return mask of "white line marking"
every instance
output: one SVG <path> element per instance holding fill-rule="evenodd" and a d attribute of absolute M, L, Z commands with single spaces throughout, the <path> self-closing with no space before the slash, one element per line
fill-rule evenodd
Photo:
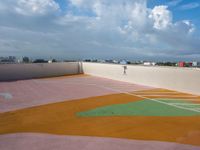
<path fill-rule="evenodd" d="M 181 94 L 183 93 L 175 92 L 141 92 L 137 91 L 139 92 L 135 91 L 137 92 L 132 92 L 130 93 L 137 94 Z"/>
<path fill-rule="evenodd" d="M 200 104 L 196 104 L 186 103 L 172 103 L 170 104 L 179 105 L 183 105 L 187 106 L 188 104 L 188 106 L 195 105 L 200 105 Z"/>
<path fill-rule="evenodd" d="M 172 99 L 168 98 L 170 99 L 166 98 L 161 98 L 162 100 L 173 101 L 199 101 L 200 103 L 200 99 L 189 99 L 185 98 L 177 99 Z"/>
<path fill-rule="evenodd" d="M 200 110 L 196 110 L 191 108 L 186 108 L 181 106 L 177 106 L 169 103 L 164 102 L 154 99 L 139 95 L 138 95 L 131 93 L 127 92 L 123 92 L 123 91 L 111 88 L 97 85 L 94 86 L 96 86 L 104 88 L 110 90 L 117 92 L 122 93 L 129 95 L 130 95 L 138 97 L 145 99 L 146 99 L 159 103 L 167 105 L 181 109 L 186 110 L 187 110 L 200 113 Z"/>
<path fill-rule="evenodd" d="M 200 96 L 188 95 L 142 95 L 142 96 L 155 97 L 160 97 L 164 96 L 165 97 L 186 97 L 184 98 L 190 97 L 188 98 L 192 97 L 190 98 L 198 97 Z"/>
<path fill-rule="evenodd" d="M 195 112 L 199 112 L 200 114 L 200 110 L 190 109 L 192 108 L 187 108 L 179 106 L 178 106 L 164 102 L 151 98 L 150 98 L 143 96 L 131 93 L 124 91 L 120 91 L 122 90 L 115 89 L 108 87 L 102 86 L 95 84 L 78 83 L 76 84 L 90 85 L 95 86 L 109 90 L 119 93 L 121 93 L 134 96 L 139 97 L 145 99 L 146 99 L 159 103 L 167 105 L 181 109 L 187 110 Z M 69 82 L 66 84 L 70 84 Z M 75 83 L 70 83 L 73 84 Z"/>
<path fill-rule="evenodd" d="M 200 108 L 200 105 L 180 105 L 174 104 L 177 106 L 181 106 L 187 108 L 192 108 L 193 109 Z"/>

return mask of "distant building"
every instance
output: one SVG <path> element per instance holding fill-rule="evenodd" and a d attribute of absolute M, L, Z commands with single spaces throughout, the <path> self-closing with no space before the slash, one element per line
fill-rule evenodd
<path fill-rule="evenodd" d="M 200 62 L 194 61 L 196 62 L 192 62 L 192 66 L 195 67 L 200 67 Z"/>
<path fill-rule="evenodd" d="M 17 61 L 17 63 L 29 63 L 30 62 L 29 57 L 20 57 Z"/>
<path fill-rule="evenodd" d="M 113 63 L 118 64 L 119 62 L 120 61 L 114 60 L 113 59 Z"/>
<path fill-rule="evenodd" d="M 21 58 L 17 59 L 17 63 L 22 63 L 23 61 L 23 57 L 19 57 Z"/>
<path fill-rule="evenodd" d="M 11 61 L 15 62 L 16 61 L 16 57 L 14 56 L 10 56 L 7 58 Z"/>
<path fill-rule="evenodd" d="M 23 57 L 22 59 L 23 63 L 29 63 L 30 62 L 29 57 Z"/>
<path fill-rule="evenodd" d="M 55 59 L 52 59 L 48 60 L 48 63 L 52 63 L 57 62 Z"/>
<path fill-rule="evenodd" d="M 91 59 L 86 59 L 83 61 L 87 62 L 91 62 Z"/>
<path fill-rule="evenodd" d="M 156 62 L 152 62 L 151 65 L 154 66 L 156 65 Z"/>
<path fill-rule="evenodd" d="M 103 63 L 105 63 L 105 60 L 98 60 L 98 62 Z"/>
<path fill-rule="evenodd" d="M 187 64 L 186 62 L 186 67 L 192 67 L 193 65 L 193 63 L 192 62 L 188 62 Z"/>
<path fill-rule="evenodd" d="M 49 62 L 43 59 L 37 59 L 32 62 L 34 63 L 47 63 Z"/>
<path fill-rule="evenodd" d="M 153 64 L 150 62 L 144 62 L 143 65 L 146 66 L 151 66 Z"/>
<path fill-rule="evenodd" d="M 107 64 L 108 63 L 114 63 L 113 60 L 105 60 Z"/>
<path fill-rule="evenodd" d="M 16 57 L 14 56 L 11 56 L 7 57 L 1 57 L 0 59 L 0 63 L 6 63 L 7 64 L 12 63 L 16 63 Z"/>
<path fill-rule="evenodd" d="M 167 61 L 168 62 L 157 62 L 156 65 L 161 66 L 177 66 L 179 65 L 175 62 L 171 62 Z"/>
<path fill-rule="evenodd" d="M 52 60 L 48 60 L 48 63 L 52 63 Z"/>
<path fill-rule="evenodd" d="M 185 67 L 186 63 L 182 61 L 178 63 L 178 66 L 181 67 Z"/>
<path fill-rule="evenodd" d="M 144 62 L 143 65 L 146 66 L 155 66 L 156 64 L 156 62 Z"/>
<path fill-rule="evenodd" d="M 127 63 L 127 61 L 123 60 L 119 62 L 119 64 L 126 65 Z"/>
<path fill-rule="evenodd" d="M 98 60 L 97 59 L 93 59 L 92 62 L 98 62 Z"/>
<path fill-rule="evenodd" d="M 141 61 L 131 61 L 130 64 L 139 65 L 144 63 Z"/>

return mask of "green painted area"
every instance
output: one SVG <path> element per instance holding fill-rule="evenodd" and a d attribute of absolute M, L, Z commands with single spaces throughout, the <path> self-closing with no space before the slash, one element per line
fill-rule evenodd
<path fill-rule="evenodd" d="M 199 104 L 195 103 L 194 103 L 190 101 L 179 99 L 171 99 L 163 98 L 165 99 L 161 98 L 163 99 L 155 99 L 157 100 L 168 103 L 173 104 L 177 105 L 175 106 L 180 106 L 186 108 L 190 108 L 194 109 L 192 108 L 196 109 L 196 108 L 200 109 L 200 104 L 198 103 Z"/>
<path fill-rule="evenodd" d="M 200 112 L 195 112 L 195 111 L 178 108 L 168 105 L 153 101 L 146 99 L 144 100 L 138 101 L 125 104 L 116 104 L 109 106 L 101 107 L 94 109 L 88 111 L 82 112 L 77 113 L 77 115 L 83 117 L 87 117 L 92 116 L 90 117 L 99 116 L 189 116 L 200 115 Z M 167 103 L 186 103 L 191 104 L 191 102 L 178 100 L 162 99 L 156 99 Z M 181 107 L 188 108 L 190 108 L 190 105 L 181 105 Z"/>
<path fill-rule="evenodd" d="M 156 98 L 156 100 L 157 100 L 168 103 L 186 103 L 191 104 L 191 102 L 186 100 L 179 99 L 175 99 L 163 98 Z"/>

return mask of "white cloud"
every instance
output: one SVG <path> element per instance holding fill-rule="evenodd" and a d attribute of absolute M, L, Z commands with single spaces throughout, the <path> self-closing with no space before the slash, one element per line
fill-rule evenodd
<path fill-rule="evenodd" d="M 10 26 L 15 29 L 11 31 L 7 28 L 0 28 L 0 41 L 4 40 L 0 45 L 4 50 L 9 49 L 9 52 L 14 52 L 17 50 L 22 52 L 29 51 L 35 54 L 52 55 L 50 56 L 58 55 L 61 57 L 67 56 L 72 58 L 99 57 L 103 58 L 124 57 L 156 57 L 152 55 L 158 55 L 164 57 L 174 57 L 177 55 L 193 54 L 200 53 L 198 48 L 200 47 L 199 36 L 192 36 L 196 33 L 195 26 L 191 21 L 187 20 L 174 21 L 172 12 L 167 8 L 169 7 L 163 5 L 148 9 L 146 0 L 117 0 L 113 1 L 107 0 L 70 0 L 70 4 L 66 12 L 62 12 L 59 16 L 52 16 L 51 14 L 60 10 L 58 4 L 52 0 L 17 0 L 14 2 L 13 0 L 4 1 L 4 9 L 11 10 L 11 6 L 20 9 L 12 13 L 17 13 L 16 18 L 10 17 L 5 10 L 4 14 L 0 13 L 0 17 L 1 21 L 0 26 Z M 187 51 L 180 51 L 184 49 Z"/>
<path fill-rule="evenodd" d="M 71 3 L 76 6 L 81 6 L 83 2 L 83 0 L 70 0 Z"/>
<path fill-rule="evenodd" d="M 185 10 L 193 9 L 196 8 L 200 7 L 200 4 L 196 2 L 192 2 L 194 3 L 183 4 L 185 5 L 180 6 L 180 9 Z"/>
<path fill-rule="evenodd" d="M 191 21 L 187 20 L 184 20 L 181 22 L 185 23 L 185 24 L 188 29 L 187 28 L 188 32 L 189 33 L 193 33 L 195 30 L 195 26 L 192 22 L 191 24 Z"/>
<path fill-rule="evenodd" d="M 103 0 L 69 0 L 70 4 L 73 6 L 83 9 L 91 9 L 95 3 L 98 3 L 98 1 L 102 2 L 100 1 L 105 1 Z"/>
<path fill-rule="evenodd" d="M 16 12 L 23 15 L 42 15 L 57 11 L 58 9 L 59 11 L 59 5 L 53 0 L 17 0 L 17 4 L 15 8 Z"/>
<path fill-rule="evenodd" d="M 155 6 L 152 10 L 151 14 L 148 16 L 154 20 L 154 28 L 159 29 L 164 29 L 168 27 L 170 24 L 171 26 L 172 21 L 172 17 L 171 13 L 167 8 L 167 6 Z"/>
<path fill-rule="evenodd" d="M 100 17 L 102 14 L 102 4 L 98 1 L 97 1 L 93 4 L 92 8 L 93 6 L 93 10 L 98 17 Z"/>
<path fill-rule="evenodd" d="M 90 27 L 88 32 L 90 32 L 96 36 L 92 39 L 97 43 L 102 43 L 102 45 L 106 45 L 113 44 L 112 41 L 116 41 L 116 45 L 119 47 L 129 47 L 129 51 L 132 48 L 134 54 L 136 48 L 138 51 L 140 48 L 141 53 L 146 53 L 147 55 L 156 51 L 164 54 L 168 54 L 169 50 L 171 52 L 178 53 L 179 50 L 188 47 L 188 51 L 190 48 L 192 54 L 192 50 L 197 49 L 192 44 L 191 39 L 193 39 L 192 35 L 195 30 L 195 26 L 189 21 L 185 20 L 177 22 L 173 22 L 173 17 L 171 12 L 166 5 L 156 6 L 152 9 L 148 8 L 145 0 L 136 1 L 122 0 L 118 0 L 114 2 L 103 0 L 93 0 L 92 2 L 88 0 L 82 0 L 82 5 L 78 5 L 79 9 L 84 8 L 90 9 L 90 11 L 95 13 L 97 17 L 85 17 L 81 16 L 81 20 L 88 23 L 84 23 L 85 27 Z M 117 36 L 112 38 L 104 37 L 108 35 Z M 104 38 L 105 40 L 100 39 Z"/>
<path fill-rule="evenodd" d="M 182 2 L 184 0 L 169 0 L 171 1 L 166 4 L 169 6 L 176 6 Z"/>

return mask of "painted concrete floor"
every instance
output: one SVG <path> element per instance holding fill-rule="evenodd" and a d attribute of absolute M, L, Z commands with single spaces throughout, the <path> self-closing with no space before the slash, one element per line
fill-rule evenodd
<path fill-rule="evenodd" d="M 52 78 L 25 80 L 10 82 L 0 82 L 0 150 L 9 150 L 13 149 L 20 150 L 26 149 L 35 150 L 47 150 L 51 149 L 66 150 L 77 150 L 81 149 L 88 150 L 106 150 L 110 149 L 117 150 L 158 150 L 162 149 L 171 150 L 200 150 L 200 97 L 195 95 L 168 90 L 138 85 L 91 76 L 84 75 L 70 76 Z"/>

